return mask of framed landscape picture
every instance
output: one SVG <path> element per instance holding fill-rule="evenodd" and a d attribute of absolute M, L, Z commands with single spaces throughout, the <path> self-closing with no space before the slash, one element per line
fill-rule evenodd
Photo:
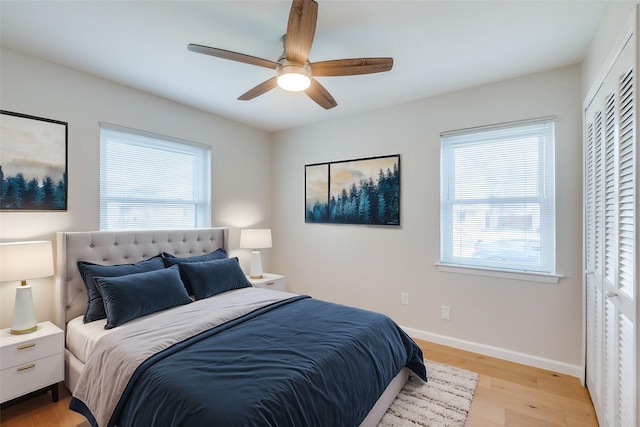
<path fill-rule="evenodd" d="M 8 111 L 0 110 L 0 181 L 0 211 L 67 211 L 67 123 Z"/>
<path fill-rule="evenodd" d="M 400 226 L 400 154 L 305 165 L 305 223 L 327 223 L 395 226 Z"/>

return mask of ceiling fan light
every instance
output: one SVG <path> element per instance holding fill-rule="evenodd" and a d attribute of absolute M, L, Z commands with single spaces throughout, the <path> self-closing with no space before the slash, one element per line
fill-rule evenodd
<path fill-rule="evenodd" d="M 311 82 L 310 75 L 310 71 L 309 67 L 305 65 L 291 64 L 285 63 L 280 66 L 277 71 L 277 82 L 278 86 L 287 91 L 302 91 L 308 88 Z"/>

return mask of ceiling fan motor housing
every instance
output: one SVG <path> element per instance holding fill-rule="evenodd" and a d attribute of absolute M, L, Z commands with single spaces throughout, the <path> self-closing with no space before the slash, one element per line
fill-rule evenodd
<path fill-rule="evenodd" d="M 276 70 L 276 75 L 278 86 L 289 91 L 302 91 L 308 88 L 311 82 L 311 71 L 309 63 L 301 64 L 290 61 L 286 59 L 280 59 L 278 62 L 278 66 Z"/>

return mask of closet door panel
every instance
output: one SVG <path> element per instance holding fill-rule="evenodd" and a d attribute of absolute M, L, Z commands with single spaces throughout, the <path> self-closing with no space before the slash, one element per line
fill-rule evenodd
<path fill-rule="evenodd" d="M 586 382 L 593 401 L 600 424 L 604 427 L 637 427 L 639 422 L 638 405 L 638 367 L 639 363 L 637 320 L 638 310 L 637 291 L 637 176 L 638 170 L 636 77 L 633 72 L 636 61 L 636 35 L 631 35 L 585 112 L 585 241 L 586 353 Z"/>
<path fill-rule="evenodd" d="M 635 397 L 637 384 L 635 383 L 637 364 L 637 360 L 634 360 L 635 348 L 634 342 L 635 338 L 634 323 L 624 315 L 620 315 L 618 319 L 619 341 L 619 409 L 618 407 L 620 426 L 632 426 L 637 425 L 634 421 L 637 412 Z"/>
<path fill-rule="evenodd" d="M 618 288 L 629 300 L 634 301 L 636 292 L 635 285 L 635 268 L 634 264 L 635 254 L 635 188 L 636 158 L 634 151 L 634 112 L 635 101 L 633 87 L 633 69 L 629 69 L 622 73 L 618 81 L 619 101 L 618 117 L 619 121 L 619 144 L 618 167 L 619 180 L 618 193 L 619 231 L 618 252 Z"/>
<path fill-rule="evenodd" d="M 603 274 L 603 207 L 604 193 L 603 189 L 604 149 L 603 116 L 601 103 L 593 102 L 586 112 L 585 117 L 586 128 L 585 132 L 586 142 L 585 165 L 585 218 L 586 310 L 586 383 L 596 408 L 604 408 L 603 396 L 605 396 L 603 379 L 604 375 L 604 329 L 603 286 L 602 282 Z"/>

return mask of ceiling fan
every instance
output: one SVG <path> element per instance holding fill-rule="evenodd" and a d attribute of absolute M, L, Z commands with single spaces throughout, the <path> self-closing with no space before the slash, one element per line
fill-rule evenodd
<path fill-rule="evenodd" d="M 240 96 L 237 100 L 250 100 L 267 92 L 277 86 L 290 91 L 303 91 L 314 101 L 325 109 L 336 107 L 337 103 L 331 95 L 314 77 L 359 75 L 389 71 L 393 65 L 393 59 L 388 57 L 368 58 L 356 58 L 324 61 L 310 63 L 309 55 L 314 37 L 317 19 L 318 5 L 315 0 L 293 0 L 289 16 L 286 34 L 282 38 L 283 52 L 276 62 L 232 51 L 195 44 L 187 45 L 190 51 L 276 70 L 275 76 L 256 86 Z"/>

